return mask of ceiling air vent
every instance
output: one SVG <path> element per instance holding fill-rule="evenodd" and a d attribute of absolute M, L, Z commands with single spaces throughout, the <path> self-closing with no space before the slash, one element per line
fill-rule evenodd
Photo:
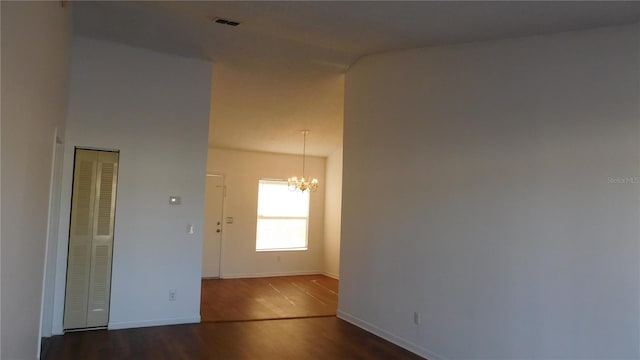
<path fill-rule="evenodd" d="M 227 19 L 216 17 L 217 18 L 213 18 L 212 21 L 219 24 L 222 24 L 230 26 L 237 26 L 240 24 L 239 22 Z"/>

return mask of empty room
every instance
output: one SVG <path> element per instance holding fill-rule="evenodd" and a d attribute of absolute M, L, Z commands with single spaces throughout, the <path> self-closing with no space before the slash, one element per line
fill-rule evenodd
<path fill-rule="evenodd" d="M 43 1 L 30 2 L 1 0 L 0 353 L 1 360 L 71 359 L 640 359 L 640 2 L 630 1 Z"/>

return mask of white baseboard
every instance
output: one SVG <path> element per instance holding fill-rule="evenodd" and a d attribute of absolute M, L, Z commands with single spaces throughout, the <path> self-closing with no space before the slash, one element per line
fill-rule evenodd
<path fill-rule="evenodd" d="M 326 276 L 334 279 L 339 280 L 339 275 L 328 272 L 323 272 L 322 274 Z"/>
<path fill-rule="evenodd" d="M 316 270 L 314 271 L 301 271 L 281 272 L 259 273 L 232 274 L 227 274 L 221 275 L 222 279 L 247 278 L 275 277 L 282 276 L 308 275 L 317 275 L 323 272 Z"/>
<path fill-rule="evenodd" d="M 403 348 L 427 359 L 432 360 L 447 360 L 446 358 L 420 346 L 411 342 L 396 336 L 372 324 L 352 315 L 338 309 L 337 313 L 337 317 L 363 329 Z"/>
<path fill-rule="evenodd" d="M 159 326 L 172 325 L 185 324 L 200 323 L 201 321 L 200 315 L 196 317 L 180 318 L 175 318 L 152 320 L 133 321 L 117 322 L 110 322 L 108 325 L 108 330 L 124 329 L 146 327 Z"/>

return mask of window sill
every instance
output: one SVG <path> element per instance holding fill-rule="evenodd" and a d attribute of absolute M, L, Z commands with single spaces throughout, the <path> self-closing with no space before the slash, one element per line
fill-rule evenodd
<path fill-rule="evenodd" d="M 293 248 L 273 249 L 256 249 L 256 252 L 289 252 L 294 251 L 292 252 L 302 251 L 306 251 L 309 249 L 306 247 L 304 248 Z"/>

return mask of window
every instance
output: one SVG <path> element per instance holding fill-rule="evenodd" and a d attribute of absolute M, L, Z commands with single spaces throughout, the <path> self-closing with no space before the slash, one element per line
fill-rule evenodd
<path fill-rule="evenodd" d="M 256 246 L 256 251 L 295 250 L 307 250 L 308 219 L 309 207 L 309 192 L 293 192 L 288 189 L 287 181 L 279 180 L 264 180 L 259 180 L 257 225 Z"/>

